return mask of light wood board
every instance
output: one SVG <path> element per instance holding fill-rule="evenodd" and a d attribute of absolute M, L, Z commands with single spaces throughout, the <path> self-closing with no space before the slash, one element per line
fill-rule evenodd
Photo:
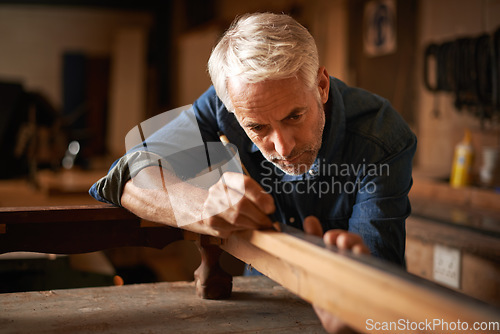
<path fill-rule="evenodd" d="M 401 269 L 368 256 L 356 256 L 328 250 L 287 234 L 269 230 L 263 231 L 256 230 L 234 234 L 222 244 L 221 248 L 243 261 L 251 265 L 264 274 L 303 298 L 337 315 L 345 322 L 359 331 L 366 332 L 368 324 L 375 322 L 396 323 L 408 321 L 412 323 L 425 323 L 437 319 L 450 323 L 460 321 L 465 322 L 472 327 L 475 322 L 490 321 L 500 323 L 500 310 L 410 274 Z M 418 332 L 451 333 L 456 331 L 434 326 L 431 330 L 426 329 Z M 396 333 L 415 332 L 414 330 L 402 330 L 399 326 L 397 330 L 387 331 Z M 478 333 L 482 331 L 469 331 Z"/>

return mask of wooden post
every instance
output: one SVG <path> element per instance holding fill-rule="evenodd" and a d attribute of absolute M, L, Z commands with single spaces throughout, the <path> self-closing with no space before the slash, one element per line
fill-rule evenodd
<path fill-rule="evenodd" d="M 199 235 L 195 242 L 201 254 L 201 263 L 194 273 L 196 290 L 198 296 L 204 299 L 226 299 L 231 296 L 232 284 L 232 276 L 222 269 L 219 262 L 222 251 L 219 246 L 210 242 L 211 237 L 204 235 Z"/>

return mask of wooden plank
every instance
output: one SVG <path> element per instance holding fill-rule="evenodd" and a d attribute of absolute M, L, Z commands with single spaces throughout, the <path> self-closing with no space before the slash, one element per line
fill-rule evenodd
<path fill-rule="evenodd" d="M 229 300 L 208 300 L 200 299 L 195 295 L 194 282 L 183 282 L 128 285 L 117 287 L 93 288 L 7 294 L 0 295 L 0 303 L 2 307 L 0 314 L 0 328 L 2 333 L 131 333 L 258 333 L 325 333 L 311 306 L 307 303 L 265 277 L 235 277 L 234 282 L 234 292 Z"/>
<path fill-rule="evenodd" d="M 411 200 L 412 212 L 412 217 L 424 218 L 438 222 L 456 225 L 458 229 L 461 227 L 472 229 L 479 233 L 487 234 L 500 237 L 500 214 L 492 211 L 483 209 L 481 210 L 456 205 L 441 203 L 435 201 L 431 199 L 415 198 Z"/>
<path fill-rule="evenodd" d="M 29 223 L 64 222 L 73 223 L 85 221 L 109 221 L 124 220 L 141 221 L 138 217 L 126 210 L 112 205 L 101 204 L 95 205 L 83 205 L 61 206 L 47 206 L 25 207 L 0 207 L 0 223 L 7 223 L 18 224 Z"/>
<path fill-rule="evenodd" d="M 407 220 L 407 237 L 421 240 L 427 242 L 431 242 L 459 249 L 463 251 L 496 261 L 500 263 L 500 244 L 498 236 L 482 233 L 478 230 L 469 228 L 462 226 L 449 223 L 438 222 L 414 216 L 410 216 Z"/>
<path fill-rule="evenodd" d="M 16 251 L 27 251 L 60 254 L 75 254 L 126 246 L 141 246 L 161 249 L 172 242 L 183 239 L 183 231 L 175 228 L 162 225 L 141 225 L 141 219 L 124 209 L 108 205 L 88 205 L 83 206 L 28 207 L 12 208 L 0 208 L 0 253 Z"/>
<path fill-rule="evenodd" d="M 424 323 L 438 319 L 449 323 L 464 322 L 470 326 L 479 321 L 492 321 L 499 325 L 500 317 L 500 310 L 412 275 L 396 267 L 369 256 L 357 256 L 347 253 L 334 252 L 283 233 L 272 231 L 249 231 L 233 234 L 221 247 L 234 256 L 247 263 L 306 300 L 312 302 L 337 315 L 357 330 L 366 332 L 369 319 L 379 322 L 396 323 L 402 319 L 414 323 Z M 432 332 L 441 333 L 454 332 L 440 327 L 433 330 L 419 330 L 419 332 Z M 409 332 L 400 328 L 384 332 Z"/>
<path fill-rule="evenodd" d="M 92 197 L 88 194 L 88 190 L 95 181 L 101 176 L 106 174 L 107 170 L 101 172 L 99 177 L 98 172 L 84 173 L 77 173 L 69 172 L 61 173 L 65 176 L 60 178 L 61 183 L 74 183 L 68 180 L 79 178 L 78 184 L 78 188 L 82 190 L 83 185 L 88 184 L 84 193 L 73 193 L 69 194 L 65 193 L 51 194 L 49 195 L 47 190 L 50 186 L 44 176 L 40 175 L 40 188 L 36 189 L 34 185 L 25 180 L 20 179 L 8 180 L 4 180 L 0 181 L 0 207 L 19 207 L 42 206 L 65 205 L 95 205 L 99 203 Z"/>
<path fill-rule="evenodd" d="M 449 185 L 449 183 L 422 176 L 416 175 L 414 174 L 414 183 L 410 192 L 410 199 L 424 199 L 431 200 L 442 203 L 446 203 L 466 208 L 488 210 L 500 214 L 500 207 L 497 205 L 500 201 L 500 194 L 492 190 L 469 186 L 469 187 L 454 188 Z"/>

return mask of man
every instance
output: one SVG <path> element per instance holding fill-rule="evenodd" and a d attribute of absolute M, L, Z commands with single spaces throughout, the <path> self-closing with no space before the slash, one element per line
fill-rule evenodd
<path fill-rule="evenodd" d="M 314 40 L 307 30 L 289 16 L 264 13 L 243 16 L 233 24 L 213 50 L 208 66 L 213 86 L 198 99 L 190 110 L 149 138 L 146 144 L 140 145 L 116 162 L 108 174 L 91 188 L 91 194 L 98 199 L 120 205 L 146 219 L 224 238 L 237 230 L 271 227 L 272 218 L 316 234 L 326 232 L 325 241 L 356 252 L 368 252 L 404 267 L 405 221 L 410 212 L 408 193 L 412 185 L 411 166 L 416 146 L 416 138 L 402 119 L 386 100 L 365 91 L 347 86 L 339 80 L 329 76 L 327 70 L 319 65 L 317 49 Z M 218 132 L 222 131 L 235 146 L 250 176 L 227 172 L 214 184 L 208 187 L 197 186 L 196 182 L 183 182 L 187 177 L 185 167 L 193 165 L 191 157 L 201 155 L 190 149 L 188 153 L 163 154 L 161 146 L 172 141 L 182 141 L 191 137 L 182 130 L 188 126 L 188 114 L 192 116 L 199 130 L 207 151 L 207 143 L 219 141 Z M 144 162 L 141 146 L 163 159 L 160 167 L 166 171 L 158 174 L 158 163 Z M 228 206 L 228 197 L 239 199 Z M 322 315 L 324 323 L 333 319 Z"/>

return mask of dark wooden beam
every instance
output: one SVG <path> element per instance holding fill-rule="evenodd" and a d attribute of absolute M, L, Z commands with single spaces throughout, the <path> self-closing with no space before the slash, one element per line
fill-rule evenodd
<path fill-rule="evenodd" d="M 75 254 L 126 246 L 141 246 L 161 249 L 172 242 L 183 239 L 183 230 L 161 225 L 145 226 L 141 225 L 141 219 L 124 209 L 108 205 L 81 206 L 29 207 L 7 208 L 0 208 L 0 253 L 16 251 L 28 251 L 61 254 Z"/>

